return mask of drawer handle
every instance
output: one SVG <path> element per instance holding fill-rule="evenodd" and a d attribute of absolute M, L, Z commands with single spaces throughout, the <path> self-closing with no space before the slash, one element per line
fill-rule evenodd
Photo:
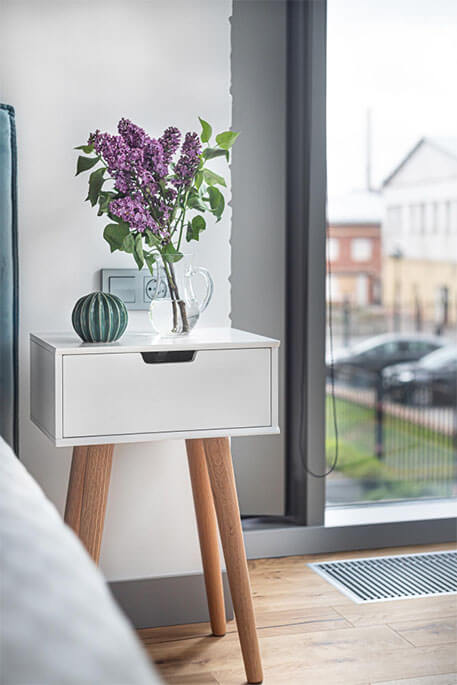
<path fill-rule="evenodd" d="M 173 350 L 169 351 L 140 352 L 145 363 L 150 364 L 175 363 L 190 362 L 194 360 L 197 354 L 195 350 Z"/>

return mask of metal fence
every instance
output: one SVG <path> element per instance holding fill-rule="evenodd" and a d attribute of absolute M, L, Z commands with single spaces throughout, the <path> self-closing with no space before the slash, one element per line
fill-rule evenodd
<path fill-rule="evenodd" d="M 438 497 L 451 497 L 457 495 L 457 409 L 455 405 L 441 406 L 432 403 L 427 406 L 419 406 L 406 402 L 393 401 L 391 394 L 385 387 L 382 374 L 359 370 L 348 369 L 336 379 L 335 388 L 339 459 L 335 478 L 345 483 L 349 501 L 395 500 L 413 498 Z M 336 438 L 333 426 L 333 404 L 330 397 L 331 388 L 327 385 L 327 418 L 326 441 L 327 458 L 330 463 L 334 455 Z M 334 504 L 338 499 L 338 495 L 334 495 Z"/>

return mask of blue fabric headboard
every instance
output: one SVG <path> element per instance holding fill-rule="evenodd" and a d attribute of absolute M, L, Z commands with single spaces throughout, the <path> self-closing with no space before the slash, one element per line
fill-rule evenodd
<path fill-rule="evenodd" d="M 18 262 L 17 239 L 17 158 L 15 116 L 14 108 L 0 103 L 0 433 L 17 453 L 18 447 Z"/>

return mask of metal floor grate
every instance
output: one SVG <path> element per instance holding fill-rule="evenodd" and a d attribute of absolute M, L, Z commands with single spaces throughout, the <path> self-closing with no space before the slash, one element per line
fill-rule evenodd
<path fill-rule="evenodd" d="M 374 557 L 307 564 L 318 574 L 356 602 L 361 603 L 444 595 L 457 593 L 457 550 L 444 552 Z"/>

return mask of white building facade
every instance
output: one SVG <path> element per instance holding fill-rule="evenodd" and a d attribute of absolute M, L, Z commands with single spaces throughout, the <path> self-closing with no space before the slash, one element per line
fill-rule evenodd
<path fill-rule="evenodd" d="M 446 324 L 455 324 L 457 311 L 457 141 L 423 138 L 387 179 L 382 187 L 385 213 L 382 225 L 383 283 L 383 303 L 388 307 L 398 307 L 407 315 L 418 311 L 426 324 L 437 326 L 444 319 Z"/>

